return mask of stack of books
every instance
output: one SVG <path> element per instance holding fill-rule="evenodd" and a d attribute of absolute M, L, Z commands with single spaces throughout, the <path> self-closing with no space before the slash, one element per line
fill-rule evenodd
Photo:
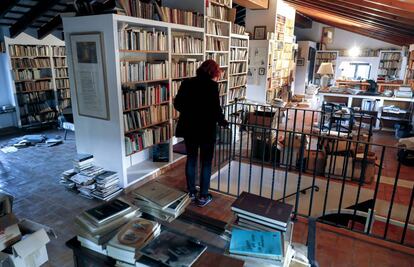
<path fill-rule="evenodd" d="M 232 205 L 231 209 L 237 215 L 237 221 L 233 224 L 230 249 L 229 250 L 230 254 L 251 258 L 250 260 L 268 260 L 271 262 L 277 261 L 281 262 L 289 249 L 293 224 L 290 220 L 292 215 L 293 206 L 289 204 L 280 202 L 245 192 L 244 191 Z"/>
<path fill-rule="evenodd" d="M 85 211 L 75 218 L 77 234 L 77 238 L 83 247 L 85 247 L 105 255 L 107 254 L 106 245 L 117 233 L 119 228 L 134 218 L 142 215 L 137 208 L 133 207 L 127 203 L 117 199 L 114 201 L 100 205 L 94 208 Z"/>
<path fill-rule="evenodd" d="M 139 251 L 142 248 L 155 238 L 161 233 L 161 225 L 154 221 L 149 220 L 142 218 L 137 218 L 132 220 L 127 224 L 121 228 L 115 236 L 108 242 L 107 247 L 107 254 L 111 257 L 122 262 L 130 264 L 134 264 L 141 255 Z"/>
<path fill-rule="evenodd" d="M 134 204 L 139 207 L 142 212 L 149 214 L 153 216 L 162 220 L 170 222 L 176 218 L 183 213 L 187 205 L 189 205 L 191 201 L 188 196 L 186 192 L 181 191 L 171 188 L 156 181 L 148 183 L 133 191 L 134 200 Z"/>
<path fill-rule="evenodd" d="M 79 154 L 73 159 L 72 163 L 73 161 L 74 170 L 77 172 L 79 172 L 85 169 L 89 168 L 93 166 L 93 155 L 89 154 Z"/>
<path fill-rule="evenodd" d="M 123 189 L 119 187 L 119 178 L 116 172 L 110 171 L 104 171 L 104 172 L 95 177 L 96 185 L 96 187 L 92 194 L 95 198 L 102 200 L 107 201 L 113 198 L 119 194 L 122 190 Z"/>

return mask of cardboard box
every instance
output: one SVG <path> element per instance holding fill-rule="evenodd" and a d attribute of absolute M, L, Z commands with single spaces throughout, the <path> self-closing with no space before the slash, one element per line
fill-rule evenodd
<path fill-rule="evenodd" d="M 40 266 L 48 261 L 48 256 L 47 252 L 46 245 L 50 240 L 47 231 L 56 237 L 55 233 L 49 227 L 33 222 L 29 220 L 23 220 L 18 223 L 18 226 L 23 236 L 21 240 L 15 243 L 11 247 L 11 254 L 3 252 L 0 256 L 0 262 L 12 262 L 14 265 L 0 265 L 1 266 L 28 267 L 36 267 Z"/>
<path fill-rule="evenodd" d="M 367 145 L 363 143 L 358 143 L 358 146 L 357 143 L 358 141 L 363 142 L 368 142 L 369 137 L 368 136 L 367 134 L 360 134 L 359 139 L 357 135 L 354 135 L 352 144 L 351 149 L 355 154 L 360 153 L 364 153 L 365 150 Z M 369 144 L 368 146 L 368 151 L 372 150 L 371 149 L 371 147 Z"/>
<path fill-rule="evenodd" d="M 325 176 L 328 176 L 330 173 L 330 177 L 335 177 L 339 178 L 343 177 L 346 158 L 347 158 L 346 156 L 334 155 L 327 155 L 326 160 L 325 172 Z M 353 161 L 353 158 L 350 156 L 348 156 L 347 170 L 352 168 Z"/>

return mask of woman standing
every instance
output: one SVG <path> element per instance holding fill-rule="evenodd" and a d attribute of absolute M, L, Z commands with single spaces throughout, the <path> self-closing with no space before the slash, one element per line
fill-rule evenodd
<path fill-rule="evenodd" d="M 197 205 L 202 207 L 208 204 L 212 200 L 212 196 L 208 192 L 210 184 L 213 154 L 216 137 L 216 130 L 217 124 L 225 127 L 229 124 L 225 119 L 220 105 L 218 85 L 217 81 L 220 75 L 220 69 L 218 64 L 213 60 L 206 60 L 197 70 L 197 77 L 183 81 L 174 101 L 174 107 L 180 114 L 176 130 L 176 136 L 184 138 L 187 154 L 186 171 L 187 187 L 191 200 L 197 200 Z M 200 150 L 201 165 L 200 182 L 200 193 L 197 198 L 197 191 L 195 185 L 196 169 L 199 151 Z"/>

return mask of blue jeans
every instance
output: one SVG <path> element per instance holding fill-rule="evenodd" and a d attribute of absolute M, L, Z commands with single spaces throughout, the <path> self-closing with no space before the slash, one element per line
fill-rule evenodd
<path fill-rule="evenodd" d="M 210 185 L 211 171 L 212 167 L 212 163 L 214 148 L 214 143 L 199 143 L 186 140 L 185 141 L 187 156 L 186 169 L 187 189 L 189 192 L 194 193 L 197 191 L 195 185 L 196 175 L 196 171 L 198 172 L 197 164 L 198 162 L 199 148 L 200 150 L 200 160 L 201 164 L 200 181 L 200 196 L 207 196 Z"/>

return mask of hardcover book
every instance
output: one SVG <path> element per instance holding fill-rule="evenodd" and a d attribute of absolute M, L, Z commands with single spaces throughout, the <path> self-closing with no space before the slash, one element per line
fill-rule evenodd
<path fill-rule="evenodd" d="M 139 188 L 134 191 L 135 195 L 145 200 L 153 203 L 163 208 L 165 208 L 183 197 L 186 193 L 169 187 L 158 182 L 154 181 L 155 182 L 150 182 L 145 184 Z"/>
<path fill-rule="evenodd" d="M 105 222 L 110 220 L 118 215 L 123 213 L 131 209 L 130 205 L 120 200 L 117 199 L 109 203 L 106 203 L 91 209 L 85 211 L 84 214 L 88 216 L 91 220 L 97 224 L 101 224 Z"/>
<path fill-rule="evenodd" d="M 207 247 L 204 245 L 194 242 L 187 238 L 181 235 L 178 235 L 168 231 L 163 231 L 160 235 L 141 250 L 143 254 L 153 259 L 161 262 L 171 267 L 178 267 L 191 266 L 200 256 L 206 249 Z"/>
<path fill-rule="evenodd" d="M 282 238 L 280 232 L 268 232 L 248 230 L 244 230 L 235 228 L 232 232 L 231 240 L 229 249 L 230 253 L 235 254 L 255 257 L 268 259 L 281 260 L 283 256 L 282 245 Z"/>
<path fill-rule="evenodd" d="M 288 222 L 289 222 L 293 207 L 292 205 L 280 202 L 252 194 L 251 193 L 243 192 L 232 205 L 232 209 L 234 212 L 242 214 L 284 227 L 286 227 Z"/>

